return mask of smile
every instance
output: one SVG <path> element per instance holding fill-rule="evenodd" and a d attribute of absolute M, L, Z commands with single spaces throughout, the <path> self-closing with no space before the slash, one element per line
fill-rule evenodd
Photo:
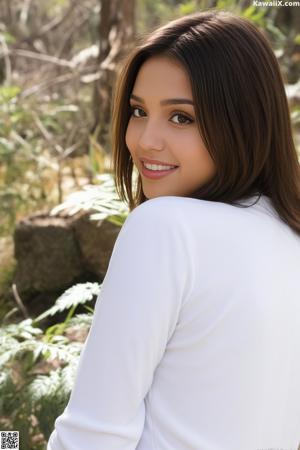
<path fill-rule="evenodd" d="M 155 179 L 161 178 L 168 175 L 172 173 L 178 169 L 178 167 L 171 166 L 153 165 L 149 165 L 153 167 L 152 169 L 147 168 L 142 162 L 142 173 L 146 178 Z M 167 167 L 164 170 L 163 167 Z"/>

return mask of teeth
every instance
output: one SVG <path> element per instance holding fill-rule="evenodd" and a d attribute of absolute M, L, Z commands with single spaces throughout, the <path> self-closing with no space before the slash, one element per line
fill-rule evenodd
<path fill-rule="evenodd" d="M 167 166 L 154 164 L 150 164 L 143 162 L 144 166 L 148 169 L 156 171 L 163 170 L 169 170 L 176 167 L 177 166 Z"/>

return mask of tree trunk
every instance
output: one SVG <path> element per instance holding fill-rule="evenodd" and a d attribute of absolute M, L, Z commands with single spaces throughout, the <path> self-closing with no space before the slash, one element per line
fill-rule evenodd
<path fill-rule="evenodd" d="M 114 85 L 116 77 L 117 64 L 120 59 L 131 47 L 133 43 L 135 35 L 135 0 L 100 0 L 101 6 L 99 26 L 99 37 L 100 41 L 98 63 L 99 61 L 99 78 L 95 84 L 93 103 L 95 121 L 92 132 L 106 154 L 110 153 L 110 141 L 109 128 L 111 116 L 111 109 L 112 89 Z"/>

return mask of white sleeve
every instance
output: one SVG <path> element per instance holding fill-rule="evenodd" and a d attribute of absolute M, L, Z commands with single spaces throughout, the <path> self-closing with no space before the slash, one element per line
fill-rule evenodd
<path fill-rule="evenodd" d="M 55 428 L 49 439 L 47 450 L 135 450 L 143 430 L 145 415 L 144 399 L 152 383 L 154 372 L 160 361 L 178 320 L 180 310 L 188 294 L 190 273 L 184 241 L 179 224 L 175 223 L 165 210 L 163 203 L 148 200 L 129 214 L 117 238 L 100 294 L 96 302 L 92 324 L 81 354 L 75 382 L 69 402 L 63 413 L 55 420 Z"/>

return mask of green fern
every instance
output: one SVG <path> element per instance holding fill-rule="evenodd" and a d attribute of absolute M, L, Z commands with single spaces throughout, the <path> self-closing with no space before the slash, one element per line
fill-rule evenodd
<path fill-rule="evenodd" d="M 85 326 L 89 328 L 91 326 L 93 318 L 93 311 L 92 309 L 92 313 L 88 314 L 84 313 L 80 314 L 78 314 L 69 320 L 68 325 L 70 327 Z"/>
<path fill-rule="evenodd" d="M 33 437 L 42 433 L 47 442 L 54 427 L 54 421 L 63 411 L 69 399 L 74 382 L 81 352 L 84 344 L 76 341 L 70 341 L 67 336 L 49 333 L 50 327 L 44 332 L 35 325 L 33 319 L 27 319 L 17 324 L 4 325 L 0 330 L 0 426 L 4 429 L 14 429 L 19 430 L 23 450 L 33 450 Z M 93 313 L 81 314 L 69 319 L 65 324 L 64 331 L 75 326 L 88 332 L 92 321 Z M 100 285 L 89 283 L 85 292 L 85 301 L 89 300 L 99 292 Z M 78 300 L 70 299 L 64 303 L 64 308 L 76 305 L 82 301 L 83 297 L 79 297 Z M 83 292 L 82 285 L 80 289 L 72 291 L 72 295 L 76 292 Z M 49 371 L 48 365 L 53 366 Z"/>
<path fill-rule="evenodd" d="M 37 317 L 34 321 L 34 324 L 46 317 L 55 315 L 57 313 L 72 308 L 76 308 L 79 304 L 83 304 L 89 301 L 93 300 L 93 296 L 98 296 L 100 292 L 101 285 L 98 283 L 86 282 L 88 283 L 80 283 L 75 285 L 68 289 L 58 298 L 53 306 Z"/>
<path fill-rule="evenodd" d="M 46 440 L 48 440 L 52 431 L 53 431 L 55 419 L 62 413 L 69 399 L 74 382 L 78 365 L 78 357 L 64 368 L 50 371 L 47 375 L 39 375 L 26 387 L 26 396 L 30 401 L 31 410 L 35 410 L 35 415 L 38 420 L 40 430 L 44 435 Z"/>
<path fill-rule="evenodd" d="M 71 216 L 80 211 L 97 211 L 89 216 L 91 220 L 102 220 L 106 219 L 111 222 L 119 226 L 122 226 L 128 214 L 129 210 L 127 205 L 121 201 L 117 193 L 116 193 L 114 180 L 111 174 L 107 173 L 96 176 L 100 183 L 99 185 L 87 185 L 80 191 L 70 194 L 64 202 L 51 210 L 50 215 L 56 215 L 62 211 L 66 211 Z"/>

